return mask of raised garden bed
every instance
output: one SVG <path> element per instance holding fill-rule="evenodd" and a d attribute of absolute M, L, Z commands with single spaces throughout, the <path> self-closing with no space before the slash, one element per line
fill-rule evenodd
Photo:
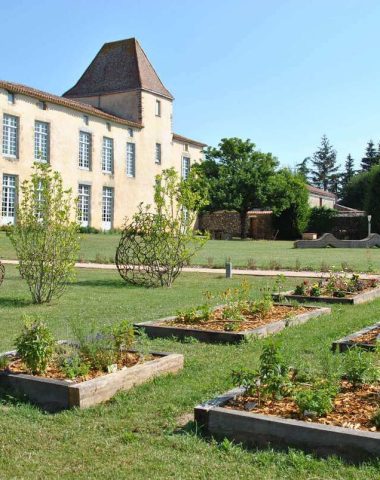
<path fill-rule="evenodd" d="M 318 282 L 312 283 L 306 280 L 296 287 L 294 291 L 281 292 L 272 294 L 272 298 L 276 301 L 287 300 L 291 300 L 299 302 L 319 302 L 337 304 L 359 304 L 374 300 L 376 298 L 380 297 L 380 289 L 377 280 L 361 280 L 358 275 L 353 275 L 349 278 L 342 276 L 331 274 L 329 278 L 320 279 Z"/>
<path fill-rule="evenodd" d="M 144 329 L 148 336 L 152 338 L 163 337 L 176 337 L 182 339 L 189 337 L 193 337 L 200 341 L 219 343 L 235 343 L 240 342 L 248 337 L 265 337 L 271 334 L 277 333 L 287 327 L 304 323 L 311 319 L 321 315 L 330 313 L 332 309 L 325 307 L 321 308 L 309 306 L 294 306 L 290 305 L 274 304 L 271 311 L 267 314 L 263 316 L 257 315 L 243 315 L 243 319 L 238 325 L 237 330 L 231 331 L 226 331 L 226 327 L 230 329 L 231 319 L 227 318 L 222 318 L 224 306 L 220 306 L 215 309 L 209 321 L 201 321 L 197 323 L 185 323 L 177 316 L 168 317 L 157 320 L 135 324 L 135 327 Z"/>
<path fill-rule="evenodd" d="M 366 350 L 373 351 L 375 350 L 377 345 L 380 345 L 380 322 L 365 328 L 361 330 L 333 342 L 332 347 L 333 351 L 343 352 L 351 348 L 355 347 L 359 347 Z"/>
<path fill-rule="evenodd" d="M 356 429 L 337 425 L 336 421 L 329 422 L 328 416 L 322 419 L 305 421 L 293 418 L 296 414 L 292 405 L 288 405 L 280 410 L 285 413 L 283 417 L 276 415 L 277 410 L 274 405 L 267 405 L 256 411 L 244 411 L 252 400 L 248 398 L 242 403 L 240 399 L 244 392 L 244 388 L 237 388 L 223 395 L 196 407 L 194 411 L 195 421 L 204 428 L 204 432 L 218 439 L 226 438 L 250 447 L 257 447 L 261 448 L 272 447 L 285 450 L 289 448 L 297 448 L 324 457 L 332 455 L 336 455 L 352 462 L 356 462 L 380 457 L 380 431 L 371 431 L 367 428 Z M 357 412 L 360 416 L 363 412 Z"/>
<path fill-rule="evenodd" d="M 53 412 L 74 407 L 85 408 L 93 406 L 111 399 L 117 392 L 128 390 L 135 386 L 146 382 L 155 377 L 169 373 L 175 373 L 183 368 L 184 358 L 182 354 L 160 353 L 152 353 L 144 359 L 135 351 L 127 351 L 126 355 L 130 358 L 127 363 L 131 366 L 121 366 L 112 373 L 96 372 L 91 372 L 83 378 L 77 378 L 73 380 L 65 379 L 60 372 L 49 367 L 43 376 L 33 375 L 26 373 L 16 355 L 15 351 L 0 355 L 9 357 L 10 362 L 8 367 L 0 373 L 0 387 L 8 390 L 15 394 L 24 396 L 30 401 L 48 411 Z"/>

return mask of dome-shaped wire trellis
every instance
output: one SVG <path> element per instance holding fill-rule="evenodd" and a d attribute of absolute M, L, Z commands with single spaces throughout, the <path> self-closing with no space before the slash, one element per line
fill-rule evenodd
<path fill-rule="evenodd" d="M 186 245 L 182 242 L 171 235 L 165 228 L 165 222 L 158 221 L 156 215 L 152 213 L 147 212 L 142 215 L 136 217 L 125 227 L 117 249 L 115 261 L 119 272 L 121 276 L 127 283 L 149 287 L 164 286 L 170 286 L 181 271 L 188 258 Z"/>

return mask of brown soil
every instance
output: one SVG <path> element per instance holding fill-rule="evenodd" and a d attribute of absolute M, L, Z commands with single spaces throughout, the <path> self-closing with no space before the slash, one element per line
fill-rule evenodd
<path fill-rule="evenodd" d="M 380 407 L 380 386 L 370 385 L 364 385 L 355 389 L 347 381 L 342 381 L 341 387 L 341 391 L 336 397 L 334 403 L 334 410 L 330 413 L 323 417 L 317 418 L 304 418 L 300 413 L 294 401 L 289 396 L 280 400 L 269 400 L 262 402 L 260 407 L 256 407 L 250 411 L 251 413 L 278 416 L 284 418 L 302 420 L 313 423 L 337 426 L 370 431 L 376 431 L 376 427 L 372 424 L 371 419 L 374 414 Z M 245 406 L 249 402 L 257 402 L 257 397 L 249 397 L 241 396 L 227 404 L 226 408 L 238 410 L 245 410 Z"/>
<path fill-rule="evenodd" d="M 359 336 L 352 338 L 351 341 L 355 343 L 363 343 L 373 345 L 375 345 L 377 341 L 378 336 L 380 336 L 380 326 L 379 326 Z"/>
<path fill-rule="evenodd" d="M 308 308 L 301 306 L 274 305 L 269 314 L 264 317 L 246 313 L 244 315 L 244 321 L 240 322 L 236 322 L 231 320 L 222 318 L 223 308 L 218 308 L 214 311 L 211 320 L 195 323 L 185 323 L 175 319 L 171 321 L 159 323 L 158 325 L 168 325 L 176 327 L 180 327 L 186 329 L 225 331 L 225 325 L 233 323 L 239 324 L 234 332 L 239 332 L 256 328 L 261 326 L 279 321 L 309 311 Z"/>
<path fill-rule="evenodd" d="M 53 362 L 48 367 L 45 373 L 36 376 L 60 380 L 72 380 L 76 383 L 80 383 L 101 376 L 106 375 L 108 372 L 96 370 L 90 370 L 87 376 L 77 377 L 74 379 L 68 379 L 60 369 L 58 365 Z M 124 356 L 118 364 L 118 370 L 125 368 L 129 368 L 139 363 L 143 363 L 154 358 L 152 355 L 143 358 L 140 354 L 133 352 L 125 352 Z M 30 374 L 30 373 L 20 358 L 15 357 L 6 368 L 9 373 Z"/>

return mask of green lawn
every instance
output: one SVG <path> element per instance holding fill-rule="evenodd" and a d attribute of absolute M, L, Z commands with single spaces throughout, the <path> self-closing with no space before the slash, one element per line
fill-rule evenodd
<path fill-rule="evenodd" d="M 257 364 L 261 341 L 238 345 L 212 345 L 159 339 L 150 342 L 153 349 L 185 353 L 185 369 L 179 375 L 164 377 L 119 395 L 110 403 L 83 411 L 76 410 L 49 415 L 27 404 L 0 397 L 0 479 L 150 479 L 260 479 L 264 480 L 283 479 L 346 479 L 374 480 L 380 477 L 380 462 L 359 467 L 346 465 L 336 459 L 319 460 L 299 452 L 279 453 L 271 450 L 249 451 L 226 442 L 220 443 L 204 439 L 189 421 L 194 405 L 230 388 L 230 371 L 241 365 L 253 366 Z M 152 319 L 175 312 L 177 308 L 198 303 L 203 290 L 221 291 L 228 286 L 239 284 L 237 279 L 227 280 L 217 275 L 183 274 L 171 289 L 146 289 L 126 286 L 114 271 L 79 271 L 77 282 L 71 285 L 61 299 L 50 306 L 35 306 L 31 304 L 27 289 L 19 277 L 15 268 L 7 266 L 6 278 L 0 290 L 0 350 L 10 348 L 17 333 L 24 313 L 39 314 L 45 318 L 59 338 L 70 335 L 69 320 L 77 322 L 111 322 L 126 318 L 137 320 Z M 294 366 L 310 363 L 315 369 L 325 364 L 331 341 L 348 333 L 378 320 L 380 300 L 357 307 L 342 306 L 334 307 L 333 315 L 313 320 L 304 325 L 288 329 L 278 335 L 286 349 L 287 357 Z M 252 284 L 255 296 L 267 283 L 266 279 L 247 279 Z"/>
<path fill-rule="evenodd" d="M 226 259 L 230 257 L 234 267 L 282 269 L 324 270 L 330 267 L 340 270 L 344 267 L 357 271 L 367 271 L 380 272 L 380 249 L 336 249 L 332 248 L 320 249 L 293 249 L 293 242 L 285 241 L 262 241 L 242 240 L 225 241 L 210 240 L 206 245 L 193 259 L 192 264 L 197 265 L 216 267 L 223 267 Z M 86 234 L 81 236 L 81 248 L 78 260 L 103 263 L 113 263 L 115 254 L 119 239 L 119 234 Z M 4 232 L 0 232 L 0 258 L 15 259 L 15 253 Z"/>

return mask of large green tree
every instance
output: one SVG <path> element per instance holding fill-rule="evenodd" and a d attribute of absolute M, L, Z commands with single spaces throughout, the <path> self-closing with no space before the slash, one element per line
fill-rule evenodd
<path fill-rule="evenodd" d="M 270 153 L 264 153 L 256 149 L 255 144 L 250 141 L 237 138 L 223 138 L 217 148 L 209 147 L 205 152 L 205 161 L 192 168 L 190 179 L 194 189 L 201 190 L 207 194 L 208 202 L 207 210 L 214 211 L 222 209 L 234 210 L 240 214 L 241 238 L 247 237 L 247 212 L 256 208 L 270 208 L 277 216 L 292 205 L 292 197 L 290 193 L 289 178 L 297 177 L 306 192 L 304 181 L 301 176 L 294 175 L 288 170 L 277 171 L 279 161 Z"/>
<path fill-rule="evenodd" d="M 320 146 L 313 155 L 312 160 L 311 178 L 314 185 L 325 190 L 328 190 L 335 187 L 336 183 L 336 177 L 338 169 L 336 165 L 336 151 L 330 143 L 326 135 L 323 135 L 322 137 Z"/>
<path fill-rule="evenodd" d="M 342 175 L 341 178 L 341 195 L 344 197 L 347 187 L 347 186 L 355 174 L 354 164 L 354 160 L 350 153 L 348 155 L 345 162 L 345 170 Z"/>
<path fill-rule="evenodd" d="M 380 169 L 380 165 L 375 165 L 377 166 L 372 167 L 369 173 L 369 179 L 365 202 L 365 209 L 368 214 L 372 215 L 372 232 L 380 233 Z"/>
<path fill-rule="evenodd" d="M 362 159 L 361 162 L 362 171 L 368 171 L 374 166 L 379 164 L 380 162 L 380 156 L 379 151 L 376 150 L 374 142 L 371 139 L 367 144 L 365 155 Z"/>
<path fill-rule="evenodd" d="M 297 164 L 296 165 L 296 172 L 303 177 L 304 181 L 307 182 L 308 182 L 309 177 L 310 173 L 309 162 L 310 164 L 311 158 L 309 157 L 305 157 L 304 160 Z"/>

